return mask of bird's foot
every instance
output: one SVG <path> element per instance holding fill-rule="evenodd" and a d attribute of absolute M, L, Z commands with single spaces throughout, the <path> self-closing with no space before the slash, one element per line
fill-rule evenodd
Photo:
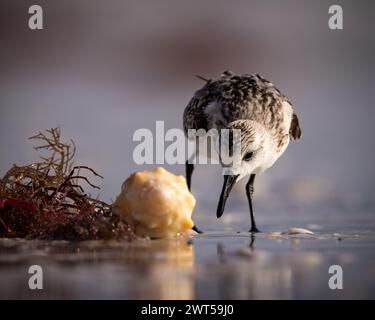
<path fill-rule="evenodd" d="M 193 230 L 199 234 L 202 234 L 204 232 L 202 231 L 195 226 L 193 226 L 192 229 Z"/>
<path fill-rule="evenodd" d="M 248 231 L 251 233 L 260 233 L 260 230 L 255 226 L 251 227 L 252 228 Z"/>

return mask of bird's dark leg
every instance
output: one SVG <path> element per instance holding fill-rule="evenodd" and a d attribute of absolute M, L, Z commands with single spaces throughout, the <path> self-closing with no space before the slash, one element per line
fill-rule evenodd
<path fill-rule="evenodd" d="M 191 190 L 191 179 L 194 168 L 194 164 L 190 163 L 189 164 L 189 160 L 187 160 L 185 165 L 186 169 L 186 175 L 187 185 L 190 192 Z"/>
<path fill-rule="evenodd" d="M 246 185 L 246 193 L 248 200 L 250 212 L 251 224 L 251 228 L 249 232 L 256 233 L 254 232 L 259 232 L 258 227 L 257 229 L 254 217 L 252 202 L 252 198 L 254 190 L 254 186 L 255 174 L 251 174 L 248 182 Z"/>
<path fill-rule="evenodd" d="M 191 190 L 191 179 L 194 168 L 194 164 L 190 163 L 189 164 L 189 160 L 187 160 L 185 165 L 186 169 L 186 175 L 187 185 L 190 192 Z M 194 225 L 192 228 L 192 230 L 196 231 L 198 233 L 204 233 L 200 230 Z"/>

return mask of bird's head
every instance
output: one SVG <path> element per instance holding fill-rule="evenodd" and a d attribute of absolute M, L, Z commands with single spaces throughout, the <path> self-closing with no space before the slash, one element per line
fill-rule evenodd
<path fill-rule="evenodd" d="M 268 161 L 270 148 L 268 135 L 264 127 L 256 121 L 248 120 L 238 120 L 230 123 L 227 127 L 230 134 L 220 140 L 221 146 L 221 150 L 229 150 L 228 154 L 232 156 L 229 161 L 225 162 L 223 159 L 223 154 L 221 154 L 221 164 L 223 167 L 224 181 L 217 211 L 217 216 L 220 217 L 224 210 L 226 200 L 228 197 L 231 190 L 235 183 L 246 176 L 264 171 Z"/>

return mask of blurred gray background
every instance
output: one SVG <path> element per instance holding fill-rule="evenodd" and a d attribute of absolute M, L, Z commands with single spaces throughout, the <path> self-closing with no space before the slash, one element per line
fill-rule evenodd
<path fill-rule="evenodd" d="M 374 59 L 375 55 L 374 20 L 375 4 L 371 1 L 233 1 L 210 0 L 188 1 L 122 1 L 118 0 L 102 1 L 93 0 L 37 1 L 44 9 L 44 31 L 31 31 L 28 27 L 28 8 L 36 1 L 2 0 L 0 6 L 0 176 L 14 163 L 25 164 L 38 159 L 27 137 L 40 130 L 60 125 L 64 137 L 74 139 L 78 147 L 77 164 L 86 164 L 94 168 L 106 178 L 97 182 L 101 187 L 100 196 L 108 202 L 115 198 L 124 179 L 133 171 L 147 168 L 136 166 L 132 159 L 133 148 L 132 135 L 137 128 L 148 128 L 154 131 L 156 120 L 165 120 L 166 128 L 182 127 L 182 113 L 191 96 L 203 83 L 193 76 L 216 77 L 226 69 L 241 73 L 259 73 L 273 82 L 291 99 L 299 116 L 303 133 L 301 142 L 291 144 L 281 159 L 256 182 L 256 210 L 271 213 L 260 216 L 260 221 L 279 213 L 308 220 L 317 213 L 338 222 L 343 215 L 354 221 L 360 217 L 364 224 L 373 220 L 375 178 L 374 169 Z M 198 198 L 197 216 L 206 213 L 213 216 L 222 178 L 218 167 L 200 166 L 193 177 L 193 192 Z M 344 11 L 344 30 L 331 31 L 328 27 L 328 7 L 333 4 L 341 4 Z M 242 186 L 238 185 L 228 204 L 232 210 L 247 211 L 247 203 Z M 184 173 L 184 166 L 167 167 L 175 173 Z"/>

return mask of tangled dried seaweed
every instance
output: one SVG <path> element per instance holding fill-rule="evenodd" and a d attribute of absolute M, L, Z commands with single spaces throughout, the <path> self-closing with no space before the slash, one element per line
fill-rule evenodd
<path fill-rule="evenodd" d="M 66 143 L 61 142 L 60 128 L 52 128 L 29 138 L 37 141 L 40 145 L 34 146 L 36 150 L 45 152 L 48 156 L 41 156 L 40 162 L 24 166 L 13 166 L 0 181 L 0 237 L 20 237 L 25 238 L 79 240 L 100 239 L 132 239 L 133 235 L 126 222 L 119 216 L 113 213 L 111 206 L 97 199 L 90 198 L 85 192 L 81 184 L 85 183 L 94 188 L 99 189 L 97 185 L 92 184 L 83 172 L 89 173 L 96 177 L 102 177 L 88 166 L 74 166 L 74 159 L 76 148 L 73 141 Z"/>

